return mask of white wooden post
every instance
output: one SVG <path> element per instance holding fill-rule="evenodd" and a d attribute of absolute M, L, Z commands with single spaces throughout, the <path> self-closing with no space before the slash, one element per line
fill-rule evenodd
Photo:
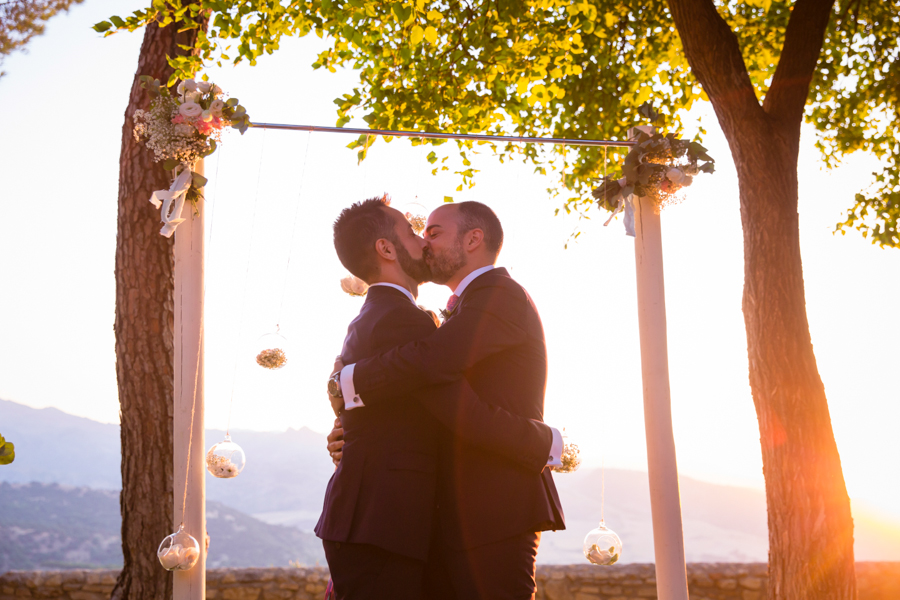
<path fill-rule="evenodd" d="M 672 421 L 667 351 L 667 334 L 660 215 L 655 212 L 652 200 L 648 198 L 635 198 L 635 256 L 645 424 L 648 454 L 648 465 L 658 600 L 688 600 L 688 594 L 680 496 Z"/>
<path fill-rule="evenodd" d="M 175 232 L 175 317 L 174 326 L 175 348 L 174 443 L 174 532 L 181 522 L 186 470 L 188 491 L 184 514 L 185 531 L 199 541 L 200 553 L 198 563 L 191 570 L 174 572 L 174 600 L 205 600 L 206 550 L 204 402 L 204 377 L 203 342 L 201 327 L 203 321 L 204 261 L 204 202 L 200 200 L 197 207 L 199 214 L 195 214 L 191 205 L 187 203 L 182 214 L 187 220 L 179 225 Z M 204 167 L 201 159 L 193 171 L 203 174 Z M 193 433 L 191 436 L 192 404 L 193 408 Z M 188 455 L 189 438 L 190 442 L 190 459 Z"/>

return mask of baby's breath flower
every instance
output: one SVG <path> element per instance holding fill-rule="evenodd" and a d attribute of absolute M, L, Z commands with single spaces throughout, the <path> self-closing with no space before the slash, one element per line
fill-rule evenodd
<path fill-rule="evenodd" d="M 287 360 L 286 356 L 283 350 L 279 348 L 262 350 L 256 357 L 256 362 L 261 366 L 268 369 L 278 369 L 282 367 L 286 364 Z"/>

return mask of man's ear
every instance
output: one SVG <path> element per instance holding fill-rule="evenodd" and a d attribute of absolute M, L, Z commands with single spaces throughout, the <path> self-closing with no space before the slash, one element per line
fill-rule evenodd
<path fill-rule="evenodd" d="M 484 242 L 484 231 L 476 228 L 466 233 L 465 238 L 465 250 L 469 252 L 477 250 Z"/>
<path fill-rule="evenodd" d="M 393 243 L 389 239 L 381 238 L 375 242 L 375 250 L 382 259 L 393 261 L 397 259 L 397 254 Z"/>

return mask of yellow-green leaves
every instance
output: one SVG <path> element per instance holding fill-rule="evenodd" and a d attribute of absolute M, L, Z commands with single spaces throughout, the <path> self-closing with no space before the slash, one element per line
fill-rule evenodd
<path fill-rule="evenodd" d="M 436 44 L 438 35 L 436 30 L 433 26 L 429 26 L 425 28 L 424 35 L 425 39 L 431 44 Z"/>
<path fill-rule="evenodd" d="M 410 34 L 410 41 L 412 45 L 418 45 L 422 40 L 424 36 L 424 31 L 422 27 L 418 25 L 412 27 Z"/>
<path fill-rule="evenodd" d="M 15 452 L 13 443 L 5 440 L 1 434 L 0 437 L 0 465 L 6 465 L 12 463 L 15 458 Z"/>

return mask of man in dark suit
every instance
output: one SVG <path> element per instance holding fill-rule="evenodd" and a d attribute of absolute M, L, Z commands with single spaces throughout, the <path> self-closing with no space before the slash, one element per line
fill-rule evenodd
<path fill-rule="evenodd" d="M 558 433 L 540 422 L 481 402 L 467 381 L 460 380 L 420 386 L 392 396 L 384 406 L 343 412 L 343 457 L 327 488 L 323 511 L 315 530 L 323 543 L 338 600 L 431 598 L 423 593 L 425 566 L 433 531 L 441 425 L 508 468 L 539 479 Z M 414 304 L 418 285 L 430 275 L 422 254 L 426 244 L 400 212 L 386 206 L 385 199 L 369 199 L 344 211 L 334 225 L 335 246 L 343 266 L 371 285 L 359 316 L 350 324 L 341 355 L 345 361 L 356 362 L 403 344 L 423 338 L 435 330 L 435 321 Z M 497 404 L 514 402 L 506 392 L 494 398 L 481 397 Z"/>
<path fill-rule="evenodd" d="M 431 214 L 426 225 L 426 257 L 433 280 L 454 290 L 445 313 L 445 323 L 432 334 L 349 365 L 330 379 L 329 390 L 334 404 L 345 409 L 345 414 L 396 407 L 403 396 L 427 386 L 467 381 L 480 397 L 489 399 L 512 413 L 542 421 L 547 369 L 545 341 L 541 321 L 529 294 L 502 269 L 493 268 L 504 239 L 501 224 L 489 207 L 473 201 L 443 206 Z M 447 438 L 440 444 L 441 470 L 438 495 L 441 537 L 429 562 L 446 565 L 445 580 L 458 599 L 523 600 L 534 596 L 535 561 L 542 531 L 564 529 L 564 517 L 550 469 L 525 471 L 496 454 L 483 452 L 462 438 Z"/>

